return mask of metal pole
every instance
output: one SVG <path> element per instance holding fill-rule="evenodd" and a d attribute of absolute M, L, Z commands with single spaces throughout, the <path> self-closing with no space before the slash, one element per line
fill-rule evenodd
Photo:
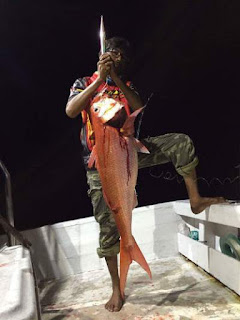
<path fill-rule="evenodd" d="M 105 46 L 106 38 L 105 28 L 104 25 L 103 16 L 101 16 L 100 29 L 100 48 L 101 54 L 105 53 L 105 48 L 106 50 Z"/>

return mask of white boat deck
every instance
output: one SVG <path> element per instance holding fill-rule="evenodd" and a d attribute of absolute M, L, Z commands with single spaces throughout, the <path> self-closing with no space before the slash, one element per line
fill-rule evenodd
<path fill-rule="evenodd" d="M 111 313 L 103 307 L 111 295 L 111 282 L 104 259 L 99 259 L 96 253 L 96 249 L 98 245 L 98 225 L 93 217 L 63 222 L 23 232 L 24 236 L 32 243 L 32 252 L 31 256 L 38 279 L 43 320 L 79 319 L 84 320 L 106 320 L 110 319 L 123 320 L 203 320 L 207 319 L 230 320 L 240 320 L 240 283 L 239 279 L 240 267 L 240 261 L 220 253 L 219 242 L 219 237 L 230 232 L 238 236 L 239 228 L 239 204 L 219 205 L 212 206 L 199 215 L 192 215 L 188 200 L 179 201 L 159 204 L 133 209 L 133 234 L 151 268 L 153 276 L 152 282 L 143 269 L 134 262 L 130 267 L 125 291 L 126 301 L 121 311 L 117 313 Z M 34 310 L 29 314 L 28 310 L 35 307 L 34 298 L 28 308 L 23 307 L 26 301 L 26 286 L 22 277 L 12 282 L 14 288 L 19 287 L 17 294 L 23 299 L 14 300 L 23 302 L 20 307 L 19 303 L 10 305 L 8 317 L 15 320 L 37 319 L 34 315 Z M 199 230 L 199 242 L 179 233 L 182 223 L 187 223 L 191 230 Z M 0 311 L 7 313 L 5 299 L 0 300 Z M 9 279 L 16 279 L 9 268 Z M 23 313 L 16 313 L 16 306 L 22 309 Z M 22 316 L 25 310 L 28 314 L 28 318 Z M 15 311 L 13 319 L 9 313 Z M 7 275 L 5 270 L 5 285 Z M 1 271 L 0 267 L 0 278 L 2 282 Z M 7 267 L 3 262 L 2 267 Z"/>
<path fill-rule="evenodd" d="M 230 320 L 240 320 L 240 300 L 239 296 L 231 291 L 214 278 L 191 262 L 180 256 L 156 260 L 153 260 L 149 263 L 153 276 L 152 282 L 148 277 L 146 273 L 135 263 L 131 265 L 125 291 L 126 297 L 126 301 L 121 311 L 116 313 L 112 313 L 106 310 L 104 306 L 110 296 L 111 290 L 111 284 L 110 279 L 106 271 L 90 272 L 57 281 L 48 281 L 41 290 L 42 318 L 44 320 L 76 319 L 87 320 L 184 320 L 203 320 L 207 319 Z"/>

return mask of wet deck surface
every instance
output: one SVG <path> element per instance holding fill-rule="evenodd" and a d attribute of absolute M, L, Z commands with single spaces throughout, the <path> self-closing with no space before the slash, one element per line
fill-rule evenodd
<path fill-rule="evenodd" d="M 50 281 L 44 284 L 40 290 L 40 294 L 42 309 L 42 319 L 45 320 L 79 319 L 84 320 L 161 320 L 186 320 L 190 319 L 197 320 L 213 319 L 226 320 L 240 320 L 240 297 L 227 288 L 214 278 L 183 257 L 183 256 L 157 260 L 149 262 L 153 277 L 152 282 L 148 277 L 146 273 L 137 264 L 133 263 L 130 268 L 125 291 L 126 301 L 121 311 L 116 313 L 111 313 L 104 308 L 104 305 L 111 295 L 111 283 L 107 270 L 102 270 L 95 272 L 90 272 L 80 275 L 76 275 L 60 281 Z"/>

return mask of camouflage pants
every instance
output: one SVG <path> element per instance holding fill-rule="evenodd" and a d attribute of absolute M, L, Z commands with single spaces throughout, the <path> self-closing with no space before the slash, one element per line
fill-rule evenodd
<path fill-rule="evenodd" d="M 151 154 L 138 153 L 138 162 L 139 168 L 143 168 L 171 162 L 179 174 L 183 176 L 187 175 L 198 165 L 198 159 L 195 155 L 195 149 L 192 140 L 187 135 L 178 133 L 170 133 L 164 135 L 142 139 L 141 142 L 147 147 Z M 99 224 L 100 229 L 99 240 L 99 248 L 96 250 L 100 258 L 113 256 L 119 253 L 119 235 L 114 218 L 110 210 L 106 204 L 103 197 L 101 184 L 99 175 L 96 170 L 87 170 L 87 180 L 89 187 L 88 194 L 91 198 L 93 209 L 93 213 L 96 220 Z"/>

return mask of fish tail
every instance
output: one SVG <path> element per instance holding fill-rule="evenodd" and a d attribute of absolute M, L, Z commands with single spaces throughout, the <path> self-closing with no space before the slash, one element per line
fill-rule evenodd
<path fill-rule="evenodd" d="M 134 238 L 133 239 L 133 245 L 131 249 L 127 249 L 122 240 L 120 242 L 120 290 L 123 300 L 124 298 L 124 290 L 126 282 L 128 270 L 129 270 L 129 267 L 133 260 L 137 262 L 148 274 L 151 280 L 152 276 L 151 271 L 148 264 L 145 259 L 141 251 Z"/>

